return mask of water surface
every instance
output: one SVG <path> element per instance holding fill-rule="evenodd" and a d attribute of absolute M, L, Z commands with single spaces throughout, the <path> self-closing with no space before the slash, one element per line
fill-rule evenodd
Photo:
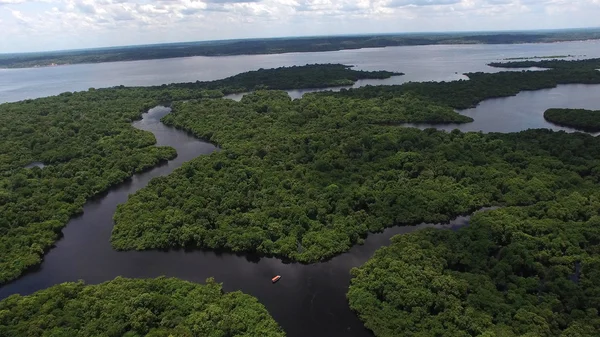
<path fill-rule="evenodd" d="M 559 126 L 544 120 L 543 113 L 550 108 L 578 108 L 596 110 L 600 109 L 600 85 L 568 84 L 570 85 L 560 85 L 555 88 L 532 91 L 524 91 L 512 97 L 499 98 L 486 100 L 480 103 L 477 107 L 460 111 L 459 112 L 474 119 L 473 123 L 457 124 L 446 124 L 408 123 L 402 125 L 423 129 L 432 127 L 437 129 L 449 131 L 456 129 L 463 131 L 502 132 L 516 132 L 532 128 L 544 128 L 559 131 L 574 132 L 579 131 L 573 128 Z"/>
<path fill-rule="evenodd" d="M 362 70 L 383 70 L 403 72 L 407 75 L 385 80 L 363 80 L 357 85 L 374 84 L 399 84 L 409 81 L 448 81 L 464 78 L 463 73 L 476 71 L 493 72 L 507 70 L 489 67 L 487 63 L 513 57 L 526 57 L 568 54 L 588 57 L 600 57 L 600 41 L 576 41 L 571 42 L 542 44 L 482 45 L 441 45 L 393 47 L 309 53 L 295 53 L 264 55 L 246 55 L 219 57 L 197 57 L 90 64 L 81 64 L 50 67 L 19 69 L 0 69 L 0 103 L 54 95 L 67 91 L 76 91 L 121 85 L 130 86 L 147 86 L 181 82 L 206 81 L 224 78 L 246 71 L 264 68 L 321 63 L 341 63 L 355 66 Z"/>

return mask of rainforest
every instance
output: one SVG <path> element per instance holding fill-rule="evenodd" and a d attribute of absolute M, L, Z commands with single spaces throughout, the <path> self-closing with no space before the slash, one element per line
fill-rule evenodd
<path fill-rule="evenodd" d="M 0 336 L 87 336 L 128 337 L 145 336 L 149 337 L 190 336 L 250 336 L 283 337 L 284 333 L 262 305 L 254 297 L 238 292 L 223 293 L 221 285 L 209 278 L 203 285 L 171 278 L 143 279 L 130 279 L 118 277 L 114 280 L 97 285 L 87 285 L 82 282 L 60 284 L 28 296 L 14 295 L 0 302 Z"/>
<path fill-rule="evenodd" d="M 259 71 L 239 75 L 213 83 L 203 82 L 144 88 L 130 88 L 120 87 L 72 93 L 68 92 L 57 96 L 0 105 L 0 214 L 0 284 L 15 278 L 27 268 L 39 264 L 44 253 L 59 237 L 60 230 L 72 216 L 80 212 L 86 200 L 129 178 L 135 173 L 147 169 L 176 156 L 174 149 L 154 146 L 156 138 L 150 133 L 134 129 L 130 122 L 140 118 L 142 113 L 162 102 L 166 102 L 222 96 L 227 93 L 251 91 L 257 88 L 287 88 L 296 85 L 304 87 L 326 87 L 362 78 L 375 78 L 390 77 L 393 73 L 356 71 L 342 65 L 311 65 L 303 67 L 293 67 Z M 46 166 L 42 169 L 24 167 L 33 162 L 43 162 Z"/>
<path fill-rule="evenodd" d="M 583 109 L 560 109 L 552 108 L 554 109 L 549 109 L 544 112 L 544 118 L 549 121 L 558 125 L 570 127 L 589 132 L 596 132 L 600 131 L 600 111 L 596 111 Z"/>
<path fill-rule="evenodd" d="M 464 74 L 470 79 L 450 82 L 413 82 L 391 86 L 374 86 L 311 93 L 293 101 L 283 89 L 347 86 L 359 79 L 401 76 L 399 72 L 367 72 L 336 64 L 257 70 L 217 81 L 98 89 L 0 105 L 0 283 L 8 283 L 39 263 L 58 238 L 68 220 L 82 211 L 82 205 L 135 175 L 177 156 L 171 147 L 157 147 L 154 135 L 130 126 L 149 109 L 162 103 L 172 109 L 161 122 L 218 146 L 220 150 L 188 161 L 168 176 L 155 178 L 116 209 L 110 242 L 114 250 L 201 251 L 232 252 L 307 264 L 328 260 L 364 243 L 369 236 L 388 227 L 445 222 L 488 206 L 495 210 L 474 213 L 468 226 L 452 230 L 425 229 L 394 237 L 390 245 L 379 249 L 367 263 L 353 270 L 347 297 L 349 307 L 375 336 L 595 336 L 600 328 L 599 276 L 600 140 L 590 134 L 534 129 L 513 133 L 452 132 L 406 127 L 406 123 L 448 124 L 474 121 L 460 112 L 487 99 L 512 96 L 527 90 L 549 89 L 564 84 L 600 84 L 597 59 L 577 61 L 555 60 L 507 62 L 493 66 L 511 68 L 542 67 L 548 70 Z M 119 277 L 103 284 L 63 283 L 25 296 L 14 295 L 0 301 L 0 336 L 93 335 L 126 336 L 284 336 L 283 331 L 256 298 L 238 291 L 224 292 L 223 286 L 211 279 L 202 284 L 167 278 L 133 280 Z M 561 113 L 562 124 L 594 125 L 592 119 L 575 117 L 572 110 Z M 233 93 L 246 93 L 239 102 L 223 97 Z M 45 167 L 30 167 L 38 161 Z"/>

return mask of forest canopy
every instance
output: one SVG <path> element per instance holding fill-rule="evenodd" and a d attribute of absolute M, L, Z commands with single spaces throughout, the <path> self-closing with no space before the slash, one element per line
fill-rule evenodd
<path fill-rule="evenodd" d="M 569 191 L 591 188 L 598 178 L 599 140 L 589 135 L 533 130 L 510 134 L 448 133 L 429 129 L 424 131 L 388 126 L 397 122 L 424 121 L 458 121 L 462 118 L 451 107 L 470 106 L 486 98 L 512 95 L 521 90 L 552 86 L 560 82 L 600 81 L 600 73 L 593 71 L 562 70 L 558 71 L 487 74 L 474 74 L 471 81 L 443 83 L 412 83 L 391 87 L 368 87 L 343 91 L 310 94 L 292 102 L 284 92 L 260 91 L 244 96 L 241 102 L 209 99 L 175 104 L 172 113 L 163 118 L 164 123 L 189 131 L 201 138 L 219 144 L 223 151 L 191 160 L 168 177 L 156 179 L 117 209 L 112 239 L 113 246 L 118 249 L 148 249 L 178 247 L 197 247 L 274 255 L 304 262 L 318 261 L 346 251 L 369 233 L 394 225 L 447 221 L 453 217 L 491 204 L 530 205 Z"/>
<path fill-rule="evenodd" d="M 554 198 L 524 207 L 511 207 L 474 214 L 468 226 L 457 231 L 443 230 L 426 230 L 392 238 L 392 245 L 379 249 L 368 262 L 352 271 L 353 278 L 347 296 L 351 307 L 377 337 L 408 336 L 505 336 L 566 336 L 589 337 L 596 336 L 600 330 L 600 213 L 600 194 L 588 190 L 583 192 L 563 193 Z"/>
<path fill-rule="evenodd" d="M 60 284 L 27 296 L 14 295 L 0 301 L 0 336 L 23 337 L 49 336 L 164 337 L 176 336 L 181 337 L 204 336 L 220 337 L 249 336 L 282 337 L 286 335 L 269 314 L 264 306 L 253 297 L 239 292 L 224 293 L 220 284 L 209 278 L 204 285 L 171 278 L 143 279 L 127 279 L 119 277 L 114 280 L 97 285 L 86 285 L 82 282 Z"/>
<path fill-rule="evenodd" d="M 182 100 L 222 97 L 224 93 L 241 92 L 265 86 L 279 88 L 297 85 L 314 86 L 331 86 L 337 81 L 346 81 L 359 78 L 380 78 L 392 73 L 355 71 L 344 65 L 311 65 L 250 72 L 215 82 L 202 82 L 152 87 L 95 89 L 74 93 L 67 92 L 56 96 L 0 105 L 0 215 L 0 284 L 16 278 L 27 268 L 39 263 L 45 251 L 51 247 L 69 218 L 81 211 L 85 201 L 130 177 L 134 174 L 176 156 L 174 149 L 154 146 L 156 139 L 151 133 L 134 129 L 130 122 L 140 118 L 142 113 L 159 104 Z M 24 167 L 33 162 L 43 162 L 46 166 L 42 169 L 36 167 L 29 169 Z"/>
<path fill-rule="evenodd" d="M 561 109 L 555 108 L 553 109 L 549 109 L 544 112 L 544 118 L 548 121 L 558 125 L 575 128 L 576 129 L 589 132 L 596 132 L 600 131 L 600 110 L 572 109 Z"/>

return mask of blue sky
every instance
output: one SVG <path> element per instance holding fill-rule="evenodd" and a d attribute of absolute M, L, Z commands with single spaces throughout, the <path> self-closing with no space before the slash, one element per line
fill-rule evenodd
<path fill-rule="evenodd" d="M 539 29 L 586 27 L 599 26 L 600 0 L 201 0 L 36 0 L 0 0 L 0 53 L 81 48 L 137 44 L 236 38 L 366 33 Z"/>

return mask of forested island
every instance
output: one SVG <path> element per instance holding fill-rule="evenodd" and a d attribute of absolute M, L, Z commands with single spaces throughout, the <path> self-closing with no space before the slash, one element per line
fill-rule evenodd
<path fill-rule="evenodd" d="M 501 44 L 540 43 L 600 39 L 600 29 L 569 29 L 571 30 L 504 32 L 430 33 L 380 34 L 375 35 L 299 37 L 209 41 L 115 47 L 91 49 L 12 54 L 0 54 L 0 68 L 18 68 L 57 65 L 159 59 L 195 56 L 210 56 L 272 54 L 295 52 L 314 52 L 394 46 L 405 46 L 447 44 Z"/>
<path fill-rule="evenodd" d="M 128 279 L 119 277 L 114 280 L 97 285 L 86 285 L 82 282 L 60 284 L 27 296 L 14 295 L 0 302 L 0 336 L 26 336 L 30 337 L 55 336 L 159 337 L 180 336 L 251 336 L 282 337 L 286 335 L 263 306 L 254 297 L 238 292 L 223 293 L 221 285 L 210 279 L 203 285 L 176 279 L 165 278 L 149 279 Z"/>
<path fill-rule="evenodd" d="M 600 131 L 600 111 L 581 109 L 561 109 L 556 108 L 552 109 L 549 109 L 544 112 L 544 118 L 548 121 L 558 125 L 570 127 L 580 130 L 590 132 L 596 132 Z"/>
<path fill-rule="evenodd" d="M 377 337 L 408 336 L 566 336 L 589 337 L 597 336 L 600 329 L 600 213 L 600 196 L 597 192 L 598 178 L 587 177 L 588 183 L 586 188 L 551 194 L 530 206 L 512 207 L 474 214 L 469 226 L 456 231 L 425 230 L 393 238 L 390 246 L 381 249 L 363 266 L 352 270 L 353 277 L 348 294 L 349 304 Z"/>
<path fill-rule="evenodd" d="M 591 58 L 593 59 L 588 59 L 573 61 L 558 59 L 554 59 L 537 61 L 529 60 L 505 62 L 494 62 L 487 64 L 490 66 L 500 68 L 528 68 L 533 67 L 557 69 L 577 69 L 582 70 L 586 69 L 591 70 L 596 69 L 600 69 L 600 58 Z"/>
<path fill-rule="evenodd" d="M 86 92 L 66 93 L 57 96 L 0 105 L 0 215 L 0 284 L 16 278 L 27 268 L 40 263 L 42 255 L 58 239 L 60 231 L 70 217 L 80 212 L 86 200 L 129 178 L 134 174 L 176 156 L 174 149 L 154 146 L 156 138 L 150 133 L 134 129 L 130 124 L 150 108 L 164 102 L 215 97 L 221 97 L 225 94 L 250 91 L 259 88 L 326 87 L 360 78 L 380 78 L 394 74 L 387 72 L 368 72 L 356 71 L 342 65 L 309 65 L 302 67 L 293 67 L 244 73 L 224 80 L 166 85 L 157 87 L 92 89 Z M 43 162 L 45 167 L 24 168 L 32 162 Z"/>
<path fill-rule="evenodd" d="M 600 72 L 579 66 L 574 60 L 569 67 L 541 72 L 513 72 L 490 74 L 468 74 L 471 80 L 445 83 L 410 83 L 398 86 L 380 86 L 311 94 L 293 101 L 283 92 L 259 91 L 244 97 L 241 102 L 226 100 L 203 100 L 177 103 L 162 122 L 191 132 L 197 136 L 220 145 L 224 151 L 192 160 L 167 177 L 155 179 L 117 209 L 112 241 L 116 249 L 148 249 L 178 247 L 197 247 L 274 255 L 302 262 L 315 262 L 346 251 L 369 233 L 389 226 L 446 221 L 458 215 L 492 204 L 529 205 L 561 192 L 590 186 L 587 176 L 596 170 L 599 140 L 588 135 L 574 135 L 538 130 L 509 134 L 447 133 L 431 129 L 423 131 L 389 126 L 401 122 L 469 122 L 451 109 L 470 107 L 487 98 L 514 95 L 520 91 L 552 87 L 562 83 L 600 83 Z"/>

